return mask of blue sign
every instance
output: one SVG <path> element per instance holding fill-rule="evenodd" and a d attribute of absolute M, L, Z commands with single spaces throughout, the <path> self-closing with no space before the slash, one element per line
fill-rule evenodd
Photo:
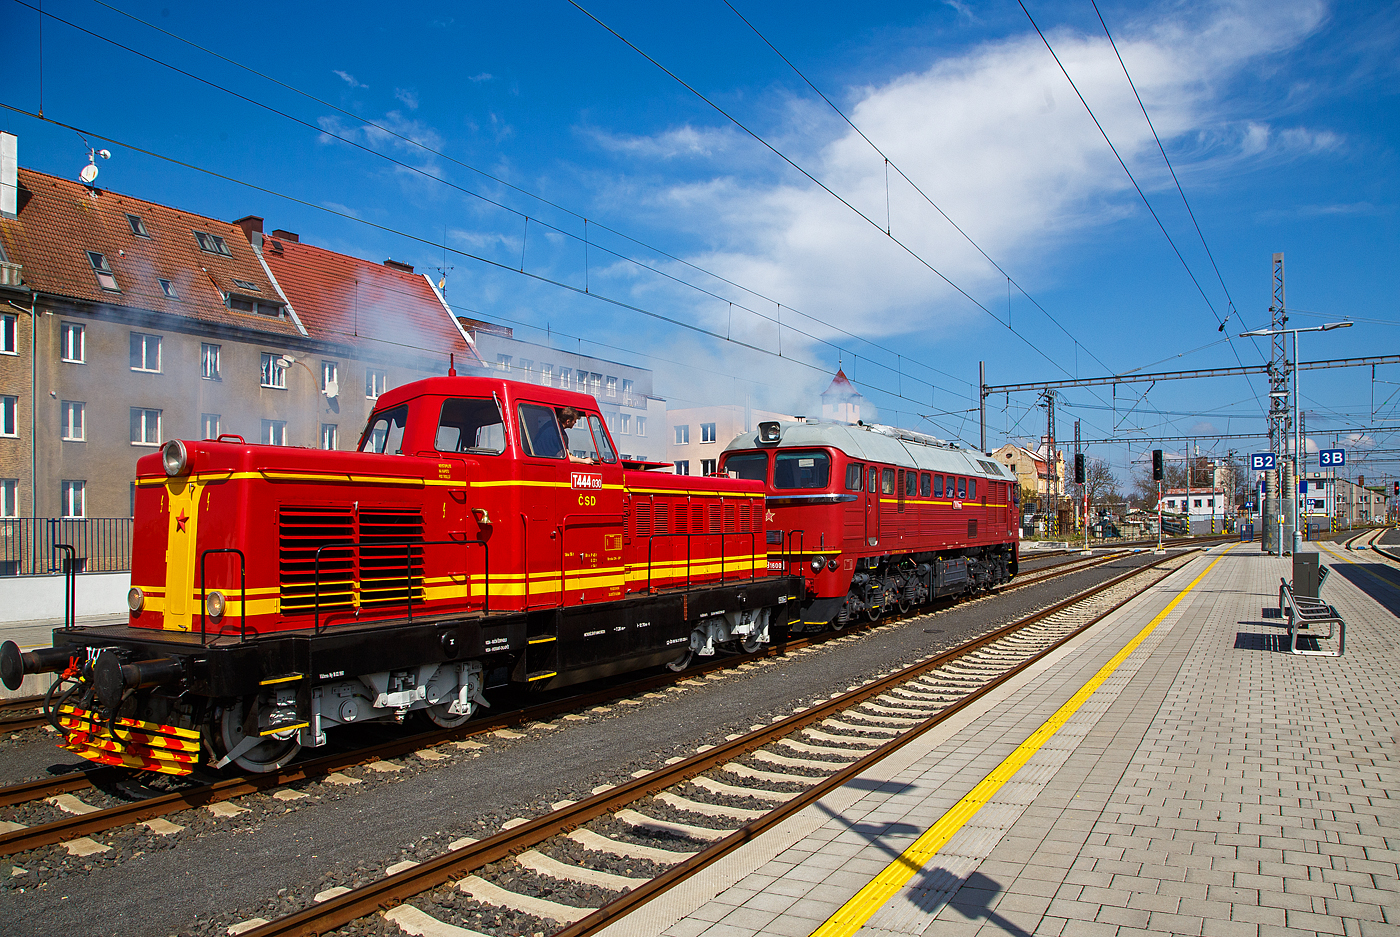
<path fill-rule="evenodd" d="M 1308 490 L 1308 481 L 1305 479 L 1299 481 L 1299 494 L 1306 494 Z"/>
<path fill-rule="evenodd" d="M 1246 512 L 1254 512 L 1254 502 L 1250 501 L 1245 503 L 1245 508 Z"/>
<path fill-rule="evenodd" d="M 1276 454 L 1272 452 L 1250 454 L 1249 459 L 1250 470 L 1255 471 L 1268 471 L 1276 469 Z"/>
<path fill-rule="evenodd" d="M 1319 459 L 1321 467 L 1339 467 L 1345 465 L 1345 449 L 1319 450 Z"/>

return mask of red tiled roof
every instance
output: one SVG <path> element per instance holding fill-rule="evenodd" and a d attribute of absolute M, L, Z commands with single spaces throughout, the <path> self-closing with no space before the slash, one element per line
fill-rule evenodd
<path fill-rule="evenodd" d="M 839 369 L 828 388 L 821 393 L 822 398 L 832 394 L 838 394 L 844 396 L 861 396 L 857 390 L 844 373 L 844 369 Z"/>
<path fill-rule="evenodd" d="M 266 237 L 261 244 L 264 258 L 311 338 L 369 347 L 378 346 L 386 353 L 409 351 L 442 356 L 444 374 L 449 353 L 455 353 L 459 362 L 475 356 L 426 277 L 298 242 Z"/>
<path fill-rule="evenodd" d="M 282 301 L 237 225 L 21 168 L 18 173 L 20 210 L 16 219 L 0 219 L 0 236 L 11 261 L 22 264 L 24 284 L 34 291 L 110 306 L 134 308 L 254 330 L 284 334 L 300 334 L 290 319 L 233 310 L 224 305 L 224 293 L 233 293 L 281 306 Z M 101 289 L 86 252 L 104 254 L 121 292 Z M 201 251 L 195 230 L 222 238 L 231 256 Z M 138 215 L 150 238 L 134 235 L 126 215 Z M 171 281 L 178 299 L 167 298 L 157 278 Z M 251 283 L 256 290 L 234 284 L 235 278 Z"/>

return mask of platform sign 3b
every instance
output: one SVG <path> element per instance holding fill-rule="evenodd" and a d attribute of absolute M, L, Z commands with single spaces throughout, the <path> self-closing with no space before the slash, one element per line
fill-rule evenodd
<path fill-rule="evenodd" d="M 1276 454 L 1272 452 L 1265 452 L 1263 453 L 1254 453 L 1249 456 L 1249 466 L 1251 471 L 1270 471 L 1276 469 Z"/>
<path fill-rule="evenodd" d="M 1345 465 L 1345 449 L 1332 449 L 1330 450 L 1319 450 L 1319 461 L 1321 467 L 1340 467 Z"/>

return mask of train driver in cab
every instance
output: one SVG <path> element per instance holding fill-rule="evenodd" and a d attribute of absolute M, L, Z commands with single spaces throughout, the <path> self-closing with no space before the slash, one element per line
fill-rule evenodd
<path fill-rule="evenodd" d="M 575 456 L 569 446 L 568 437 L 568 431 L 576 425 L 581 415 L 577 409 L 568 406 L 555 409 L 563 431 L 564 448 L 570 462 L 589 464 L 597 464 L 599 460 L 596 454 L 590 458 Z"/>

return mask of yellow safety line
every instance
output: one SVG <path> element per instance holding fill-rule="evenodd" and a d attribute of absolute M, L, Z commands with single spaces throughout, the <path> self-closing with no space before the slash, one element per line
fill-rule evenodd
<path fill-rule="evenodd" d="M 1098 688 L 1155 629 L 1211 570 L 1232 545 L 1213 561 L 1058 710 L 1013 752 L 899 856 L 812 933 L 811 937 L 851 937 L 931 859 L 1058 730 L 1092 695 Z"/>
<path fill-rule="evenodd" d="M 1397 583 L 1385 577 L 1376 572 L 1367 565 L 1364 565 L 1342 554 L 1337 553 L 1329 547 L 1322 546 L 1319 542 L 1320 547 L 1333 556 L 1346 562 L 1353 565 L 1357 565 L 1359 569 L 1376 579 L 1389 586 L 1394 587 Z M 1382 563 L 1378 566 L 1388 572 L 1396 572 L 1392 568 Z"/>

